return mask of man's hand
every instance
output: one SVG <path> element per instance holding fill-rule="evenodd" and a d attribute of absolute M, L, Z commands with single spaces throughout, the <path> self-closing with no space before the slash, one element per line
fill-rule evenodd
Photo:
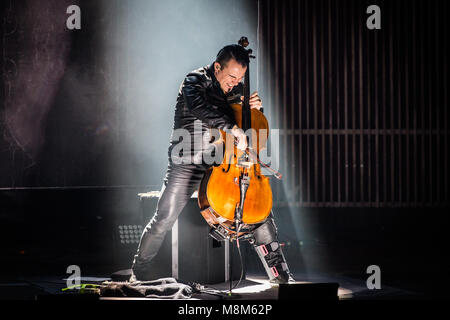
<path fill-rule="evenodd" d="M 250 107 L 251 108 L 255 108 L 259 110 L 262 108 L 262 101 L 260 97 L 259 96 L 257 91 L 255 91 L 250 97 L 249 101 Z M 244 98 L 245 97 L 241 96 L 241 100 L 244 100 Z"/>
<path fill-rule="evenodd" d="M 236 137 L 238 141 L 237 148 L 243 151 L 246 150 L 247 146 L 247 138 L 243 130 L 236 125 L 231 129 L 231 133 L 232 133 L 234 137 Z"/>

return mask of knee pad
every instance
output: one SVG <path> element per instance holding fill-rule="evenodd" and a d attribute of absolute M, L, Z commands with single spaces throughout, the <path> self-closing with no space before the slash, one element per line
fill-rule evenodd
<path fill-rule="evenodd" d="M 258 246 L 259 245 L 264 245 L 272 243 L 277 241 L 277 229 L 273 221 L 273 219 L 269 219 L 254 230 L 253 233 L 254 245 Z"/>

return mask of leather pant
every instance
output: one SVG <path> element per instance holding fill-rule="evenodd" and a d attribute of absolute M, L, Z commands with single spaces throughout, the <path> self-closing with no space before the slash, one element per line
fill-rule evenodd
<path fill-rule="evenodd" d="M 162 190 L 157 206 L 156 211 L 152 218 L 145 228 L 141 237 L 137 252 L 134 258 L 132 270 L 138 280 L 148 280 L 146 276 L 151 267 L 151 261 L 157 254 L 162 244 L 167 232 L 171 230 L 179 215 L 195 191 L 198 190 L 200 183 L 208 167 L 205 165 L 188 164 L 176 165 L 169 163 Z M 292 279 L 280 246 L 278 240 L 277 233 L 277 229 L 271 214 L 267 220 L 256 227 L 252 232 L 252 236 L 250 241 L 258 254 L 270 280 L 274 282 L 286 282 Z"/>

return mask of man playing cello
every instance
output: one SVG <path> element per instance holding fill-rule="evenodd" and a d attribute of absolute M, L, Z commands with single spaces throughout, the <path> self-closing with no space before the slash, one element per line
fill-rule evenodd
<path fill-rule="evenodd" d="M 179 215 L 193 194 L 199 187 L 201 181 L 209 165 L 199 160 L 210 142 L 210 128 L 220 129 L 234 136 L 237 141 L 237 148 L 244 151 L 247 146 L 247 139 L 244 131 L 237 126 L 234 116 L 229 104 L 241 102 L 242 80 L 249 64 L 249 57 L 247 52 L 241 45 L 229 45 L 221 49 L 216 58 L 215 62 L 208 66 L 193 71 L 186 76 L 180 88 L 176 103 L 173 130 L 184 129 L 190 133 L 191 137 L 190 141 L 202 141 L 193 145 L 188 152 L 184 151 L 182 155 L 172 152 L 173 148 L 181 142 L 172 135 L 169 148 L 168 166 L 156 211 L 144 230 L 133 263 L 131 281 L 142 280 L 149 280 L 150 263 L 159 251 L 165 236 L 172 228 Z M 258 254 L 271 282 L 276 283 L 286 283 L 293 280 L 278 240 L 277 229 L 272 214 L 266 220 L 254 226 L 250 241 Z M 261 109 L 262 103 L 257 91 L 250 96 L 249 104 L 251 108 Z M 194 130 L 194 122 L 201 120 L 201 130 Z"/>

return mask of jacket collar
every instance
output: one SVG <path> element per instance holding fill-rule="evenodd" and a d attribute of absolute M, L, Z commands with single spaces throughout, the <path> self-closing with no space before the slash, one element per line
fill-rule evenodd
<path fill-rule="evenodd" d="M 214 84 L 218 84 L 218 82 L 215 76 L 214 71 L 214 62 L 212 63 L 208 66 L 207 67 L 207 72 L 208 74 L 211 78 Z"/>

